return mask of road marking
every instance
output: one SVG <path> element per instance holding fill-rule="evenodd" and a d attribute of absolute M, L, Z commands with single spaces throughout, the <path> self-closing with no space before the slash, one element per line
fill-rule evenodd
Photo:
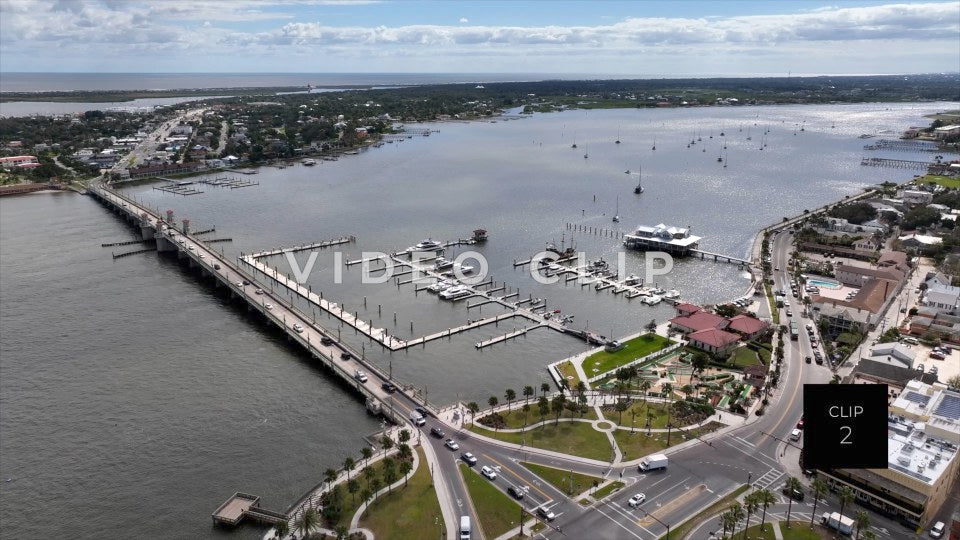
<path fill-rule="evenodd" d="M 593 508 L 602 515 L 604 516 L 615 524 L 623 529 L 636 538 L 643 540 L 643 538 L 632 531 L 626 527 L 617 520 L 604 512 L 598 507 Z M 648 530 L 642 526 L 638 524 L 639 527 L 648 533 L 653 534 Z"/>
<path fill-rule="evenodd" d="M 487 454 L 483 454 L 486 458 L 502 467 L 513 474 L 518 478 L 522 480 L 525 478 L 515 471 L 508 467 L 502 464 Z M 549 502 L 553 500 L 551 496 L 542 490 L 535 486 L 532 486 L 532 490 L 533 489 L 542 495 L 547 499 L 545 502 Z M 499 472 L 499 468 L 495 467 Z"/>
<path fill-rule="evenodd" d="M 751 443 L 748 441 L 747 441 L 741 437 L 732 437 L 735 439 L 751 447 L 756 448 L 755 444 Z"/>

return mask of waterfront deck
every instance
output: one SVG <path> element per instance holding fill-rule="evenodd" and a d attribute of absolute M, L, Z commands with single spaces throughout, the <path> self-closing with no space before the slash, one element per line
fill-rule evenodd
<path fill-rule="evenodd" d="M 214 524 L 223 525 L 235 526 L 243 519 L 245 512 L 259 504 L 260 497 L 240 492 L 236 492 L 213 512 L 212 517 Z"/>

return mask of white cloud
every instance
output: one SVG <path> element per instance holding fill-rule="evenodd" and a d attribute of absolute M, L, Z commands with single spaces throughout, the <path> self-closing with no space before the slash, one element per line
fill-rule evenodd
<path fill-rule="evenodd" d="M 460 23 L 469 23 L 469 20 L 465 17 L 461 17 L 459 20 Z"/>

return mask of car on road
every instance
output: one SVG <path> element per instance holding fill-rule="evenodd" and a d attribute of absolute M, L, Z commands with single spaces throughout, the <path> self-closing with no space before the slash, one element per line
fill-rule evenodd
<path fill-rule="evenodd" d="M 524 492 L 518 488 L 510 484 L 507 489 L 508 494 L 516 500 L 520 500 L 524 498 Z"/>
<path fill-rule="evenodd" d="M 935 538 L 940 538 L 943 536 L 946 526 L 944 522 L 938 521 L 934 525 L 929 532 L 930 537 Z"/>
<path fill-rule="evenodd" d="M 243 280 L 242 283 L 243 286 L 250 285 L 251 283 L 251 282 L 247 280 Z"/>
<path fill-rule="evenodd" d="M 459 444 L 455 441 L 452 439 L 447 439 L 444 444 L 449 449 L 453 451 L 459 450 Z"/>
<path fill-rule="evenodd" d="M 265 303 L 264 305 L 265 309 L 270 310 L 272 310 L 274 306 L 273 305 L 272 303 Z M 294 328 L 296 329 L 296 325 Z"/>
<path fill-rule="evenodd" d="M 922 373 L 925 371 L 925 366 L 923 363 L 919 363 L 917 367 L 917 370 Z"/>
<path fill-rule="evenodd" d="M 353 358 L 351 353 L 345 351 L 341 353 L 340 358 L 343 360 L 349 360 Z"/>
<path fill-rule="evenodd" d="M 432 427 L 430 431 L 430 434 L 435 437 L 440 438 L 444 438 L 445 434 L 442 430 L 436 427 Z"/>
<path fill-rule="evenodd" d="M 494 480 L 497 478 L 497 474 L 491 467 L 487 466 L 483 466 L 481 469 L 481 474 L 490 480 Z"/>
<path fill-rule="evenodd" d="M 793 315 L 792 311 L 789 309 L 787 309 L 786 312 L 787 317 L 792 317 Z"/>
<path fill-rule="evenodd" d="M 298 323 L 293 324 L 293 328 L 296 332 L 301 333 L 304 331 L 304 327 Z"/>
<path fill-rule="evenodd" d="M 214 264 L 214 269 L 216 270 L 220 270 L 221 268 L 222 267 L 218 264 Z"/>
<path fill-rule="evenodd" d="M 426 408 L 422 406 L 416 406 L 414 410 L 424 416 L 428 416 L 428 412 Z"/>
<path fill-rule="evenodd" d="M 796 426 L 797 429 L 803 429 L 804 427 L 804 422 L 805 424 L 804 418 L 801 418 L 798 422 Z"/>
<path fill-rule="evenodd" d="M 324 336 L 322 337 L 321 338 L 321 344 L 326 346 L 333 345 L 333 341 L 330 337 Z"/>
<path fill-rule="evenodd" d="M 812 361 L 811 355 L 810 357 L 809 355 L 805 357 L 805 363 L 810 364 Z"/>
<path fill-rule="evenodd" d="M 195 247 L 191 245 L 192 246 L 188 246 L 188 250 L 193 251 L 194 251 Z"/>
<path fill-rule="evenodd" d="M 255 294 L 260 295 L 264 294 L 264 292 L 263 290 L 258 288 L 258 289 L 255 290 Z"/>
<path fill-rule="evenodd" d="M 381 388 L 388 393 L 394 393 L 397 389 L 397 388 L 393 383 L 389 382 L 384 382 L 381 384 Z"/>
<path fill-rule="evenodd" d="M 929 355 L 930 358 L 938 360 L 942 360 L 945 358 L 944 355 L 939 352 L 931 352 Z"/>
<path fill-rule="evenodd" d="M 354 377 L 359 381 L 362 383 L 367 383 L 368 379 L 367 375 L 361 370 L 356 370 Z"/>
<path fill-rule="evenodd" d="M 793 429 L 790 435 L 790 440 L 795 442 L 800 440 L 800 439 L 802 435 L 802 431 L 799 429 Z"/>
<path fill-rule="evenodd" d="M 199 252 L 198 257 L 202 259 L 206 257 L 205 256 L 203 253 L 200 253 Z"/>
<path fill-rule="evenodd" d="M 929 369 L 928 373 L 934 375 L 938 374 L 938 370 L 937 366 L 931 366 Z"/>
<path fill-rule="evenodd" d="M 476 464 L 478 460 L 473 454 L 469 452 L 464 452 L 466 453 L 461 454 L 461 460 L 468 465 L 472 466 Z"/>
<path fill-rule="evenodd" d="M 244 286 L 242 282 L 240 281 L 239 281 L 234 284 L 238 287 L 242 287 Z"/>
<path fill-rule="evenodd" d="M 782 489 L 782 493 L 788 497 L 796 501 L 803 501 L 805 496 L 803 492 L 795 489 L 791 490 L 785 487 Z"/>
<path fill-rule="evenodd" d="M 555 519 L 555 514 L 549 509 L 543 506 L 537 508 L 536 512 L 539 517 L 547 521 L 551 521 Z"/>
<path fill-rule="evenodd" d="M 633 508 L 637 507 L 645 501 L 645 494 L 641 493 L 637 493 L 631 497 L 628 501 L 628 505 Z"/>

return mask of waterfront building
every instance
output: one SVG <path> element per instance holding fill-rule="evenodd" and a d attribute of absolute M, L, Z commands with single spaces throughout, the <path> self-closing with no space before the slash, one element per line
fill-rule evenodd
<path fill-rule="evenodd" d="M 641 250 L 662 251 L 677 255 L 687 255 L 691 249 L 697 249 L 701 237 L 691 235 L 689 228 L 669 227 L 662 223 L 652 227 L 643 225 L 638 226 L 634 233 L 625 235 L 623 244 L 628 248 Z"/>

